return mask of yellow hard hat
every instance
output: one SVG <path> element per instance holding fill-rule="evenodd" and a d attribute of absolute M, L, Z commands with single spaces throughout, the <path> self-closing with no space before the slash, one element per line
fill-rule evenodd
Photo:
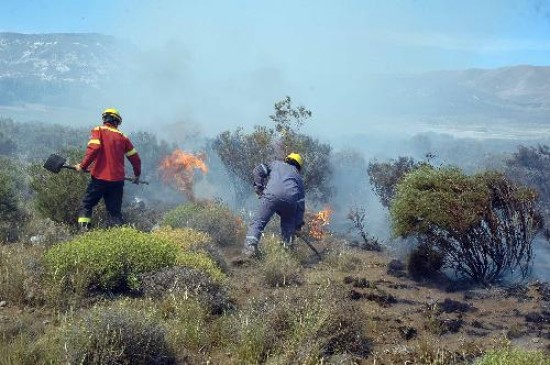
<path fill-rule="evenodd" d="M 303 166 L 303 160 L 300 154 L 296 153 L 292 152 L 294 153 L 290 153 L 285 159 L 286 163 L 287 162 L 290 160 L 294 161 L 295 162 L 300 166 L 297 167 L 302 168 Z"/>
<path fill-rule="evenodd" d="M 118 120 L 119 123 L 123 122 L 122 121 L 122 119 L 118 110 L 113 108 L 107 108 L 109 109 L 105 109 L 102 114 L 102 117 L 111 116 Z"/>

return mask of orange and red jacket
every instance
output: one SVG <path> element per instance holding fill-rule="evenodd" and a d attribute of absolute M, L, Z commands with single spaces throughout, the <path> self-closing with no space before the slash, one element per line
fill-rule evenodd
<path fill-rule="evenodd" d="M 86 153 L 80 165 L 85 171 L 93 163 L 90 173 L 94 178 L 107 181 L 123 181 L 125 177 L 125 170 L 124 165 L 126 156 L 133 167 L 134 176 L 139 177 L 141 174 L 141 160 L 136 150 L 128 137 L 111 124 L 105 123 L 104 125 L 96 127 L 91 131 L 91 136 L 87 148 Z"/>

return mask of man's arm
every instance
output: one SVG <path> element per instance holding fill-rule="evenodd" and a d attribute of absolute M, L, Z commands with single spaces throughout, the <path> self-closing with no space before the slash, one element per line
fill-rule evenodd
<path fill-rule="evenodd" d="M 261 196 L 267 182 L 270 172 L 270 167 L 265 164 L 260 164 L 253 169 L 253 173 L 254 189 L 257 195 Z"/>
<path fill-rule="evenodd" d="M 139 178 L 141 174 L 141 159 L 137 151 L 129 139 L 127 139 L 126 157 L 130 162 L 132 166 L 134 175 L 134 183 L 138 183 L 139 182 Z"/>
<path fill-rule="evenodd" d="M 99 127 L 95 127 L 91 132 L 90 140 L 89 140 L 84 158 L 79 164 L 75 165 L 77 171 L 87 170 L 91 164 L 96 158 L 101 148 L 101 144 L 100 133 Z"/>

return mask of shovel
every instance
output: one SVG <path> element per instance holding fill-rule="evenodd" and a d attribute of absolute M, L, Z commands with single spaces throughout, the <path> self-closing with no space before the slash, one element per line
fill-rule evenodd
<path fill-rule="evenodd" d="M 63 168 L 72 170 L 76 170 L 75 166 L 66 165 L 66 158 L 63 157 L 56 154 L 51 154 L 45 162 L 43 167 L 49 171 L 55 173 L 59 173 Z M 125 177 L 124 180 L 129 181 L 134 181 L 134 179 L 129 177 Z M 138 184 L 144 184 L 148 185 L 148 181 L 139 181 Z"/>
<path fill-rule="evenodd" d="M 315 248 L 311 242 L 302 235 L 304 234 L 299 233 L 295 233 L 295 235 L 301 239 L 304 243 L 309 246 L 309 248 L 320 258 L 318 259 L 322 259 L 321 253 Z"/>

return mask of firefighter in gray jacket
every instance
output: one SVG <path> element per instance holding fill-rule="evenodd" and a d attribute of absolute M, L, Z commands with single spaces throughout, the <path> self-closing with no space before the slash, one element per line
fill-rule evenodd
<path fill-rule="evenodd" d="M 303 166 L 302 157 L 297 153 L 291 153 L 282 161 L 273 161 L 268 164 L 260 164 L 253 169 L 254 189 L 259 198 L 259 206 L 250 223 L 243 249 L 243 254 L 248 257 L 256 255 L 258 251 L 258 246 L 262 232 L 275 212 L 280 216 L 281 235 L 285 243 L 290 243 L 295 232 L 300 230 L 304 223 L 305 201 L 305 193 L 303 179 L 300 172 Z"/>

